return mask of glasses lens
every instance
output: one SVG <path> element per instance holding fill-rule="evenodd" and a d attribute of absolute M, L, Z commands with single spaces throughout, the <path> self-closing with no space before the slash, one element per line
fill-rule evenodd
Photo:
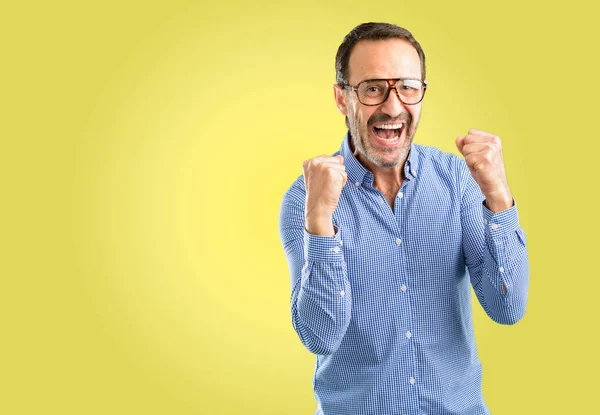
<path fill-rule="evenodd" d="M 397 89 L 403 102 L 407 104 L 413 104 L 419 102 L 422 97 L 423 91 L 424 91 L 422 82 L 418 80 L 407 79 L 398 81 L 397 85 Z"/>
<path fill-rule="evenodd" d="M 382 103 L 385 97 L 386 97 L 389 86 L 388 82 L 384 80 L 375 80 L 373 81 L 366 81 L 360 84 L 358 90 L 358 96 L 360 100 L 363 104 L 370 105 L 376 105 Z"/>

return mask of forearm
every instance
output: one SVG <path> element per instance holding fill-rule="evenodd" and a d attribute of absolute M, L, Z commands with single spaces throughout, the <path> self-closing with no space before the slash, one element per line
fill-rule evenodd
<path fill-rule="evenodd" d="M 350 321 L 351 313 L 351 290 L 347 275 L 346 265 L 344 259 L 339 230 L 335 229 L 334 237 L 324 237 L 312 235 L 305 231 L 304 240 L 304 261 L 301 273 L 301 279 L 295 283 L 292 294 L 291 307 L 293 325 L 301 340 L 307 349 L 313 353 L 323 355 L 333 353 L 342 341 Z"/>
<path fill-rule="evenodd" d="M 524 232 L 519 226 L 516 205 L 506 210 L 494 213 L 483 206 L 484 236 L 484 246 L 482 259 L 478 267 L 473 267 L 474 275 L 472 277 L 474 289 L 482 305 L 489 316 L 495 321 L 502 324 L 513 324 L 520 320 L 525 313 L 528 295 L 529 275 L 529 267 L 525 236 Z"/>
<path fill-rule="evenodd" d="M 336 351 L 342 340 L 350 323 L 352 300 L 352 294 L 346 273 L 346 266 L 343 261 L 327 262 L 307 261 L 302 273 L 302 279 L 292 292 L 292 323 L 303 344 L 311 353 L 323 355 L 330 354 Z"/>
<path fill-rule="evenodd" d="M 291 314 L 293 326 L 305 347 L 312 353 L 324 355 L 333 353 L 339 346 L 347 330 L 351 316 L 352 295 L 347 273 L 340 230 L 333 225 L 331 215 L 325 218 L 326 222 L 323 228 L 331 228 L 331 233 L 327 230 L 323 236 L 308 231 L 310 225 L 321 225 L 322 220 L 307 222 L 307 217 L 315 219 L 313 215 L 305 215 L 305 191 L 298 180 L 284 196 L 280 212 L 279 230 L 291 277 Z"/>

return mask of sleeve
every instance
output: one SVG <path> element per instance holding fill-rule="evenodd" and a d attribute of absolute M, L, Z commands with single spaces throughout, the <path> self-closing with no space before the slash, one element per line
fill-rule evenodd
<path fill-rule="evenodd" d="M 501 324 L 515 324 L 524 316 L 527 304 L 529 280 L 529 266 L 525 232 L 520 228 L 516 203 L 510 208 L 495 214 L 484 205 L 484 196 L 469 171 L 465 162 L 461 160 L 460 178 L 464 186 L 461 205 L 461 221 L 463 236 L 463 251 L 472 286 L 481 305 L 492 320 Z"/>
<path fill-rule="evenodd" d="M 340 229 L 335 225 L 335 236 L 325 237 L 308 234 L 304 227 L 304 190 L 293 186 L 284 196 L 280 210 L 279 227 L 280 236 L 287 260 L 291 279 L 291 314 L 293 326 L 304 346 L 312 353 L 320 355 L 332 354 L 337 350 L 349 325 L 351 314 L 351 291 L 344 259 Z"/>

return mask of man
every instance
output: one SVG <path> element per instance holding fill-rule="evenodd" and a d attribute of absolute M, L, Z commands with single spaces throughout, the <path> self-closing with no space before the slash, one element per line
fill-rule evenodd
<path fill-rule="evenodd" d="M 304 161 L 302 174 L 284 195 L 280 216 L 280 233 L 291 275 L 291 321 L 304 346 L 317 356 L 313 385 L 317 402 L 317 414 L 332 415 L 464 414 L 489 414 L 481 392 L 482 369 L 476 352 L 471 313 L 470 284 L 487 314 L 499 324 L 514 324 L 525 314 L 529 274 L 525 235 L 519 224 L 517 210 L 506 179 L 500 139 L 493 134 L 473 129 L 455 141 L 463 158 L 413 143 L 426 88 L 425 57 L 421 47 L 408 30 L 390 24 L 368 23 L 356 27 L 345 38 L 336 55 L 337 83 L 334 87 L 335 101 L 349 128 L 339 152 Z"/>

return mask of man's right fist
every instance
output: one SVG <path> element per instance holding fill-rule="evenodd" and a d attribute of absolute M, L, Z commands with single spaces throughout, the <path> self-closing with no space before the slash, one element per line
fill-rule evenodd
<path fill-rule="evenodd" d="M 334 157 L 323 155 L 305 161 L 302 166 L 306 191 L 305 214 L 305 226 L 308 233 L 321 236 L 334 236 L 335 232 L 333 227 L 332 218 L 334 212 L 337 207 L 342 189 L 347 181 L 347 175 L 345 167 L 343 163 L 343 156 L 339 155 Z"/>

